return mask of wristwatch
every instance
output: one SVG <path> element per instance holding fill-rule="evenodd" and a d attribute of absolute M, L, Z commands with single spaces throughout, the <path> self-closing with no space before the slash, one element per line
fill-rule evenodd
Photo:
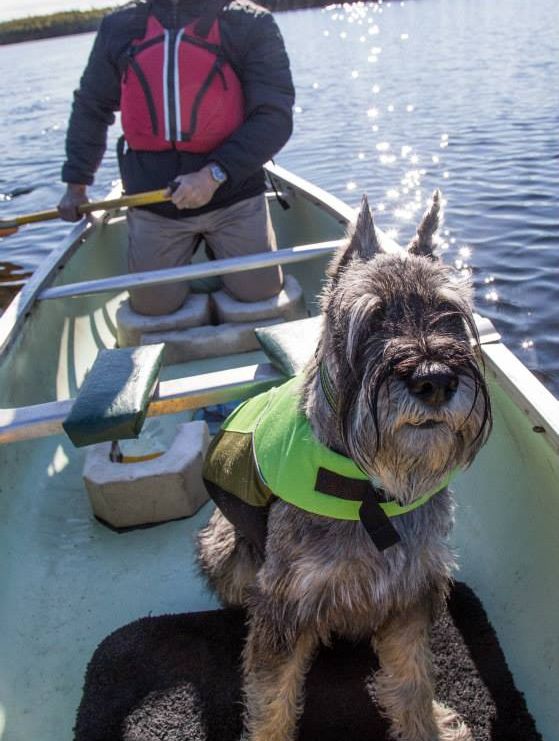
<path fill-rule="evenodd" d="M 217 183 L 222 184 L 226 182 L 228 178 L 227 173 L 223 170 L 219 164 L 215 163 L 210 163 L 209 168 L 212 179 Z"/>

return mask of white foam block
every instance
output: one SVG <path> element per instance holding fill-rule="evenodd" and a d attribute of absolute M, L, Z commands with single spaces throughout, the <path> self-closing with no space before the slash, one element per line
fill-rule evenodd
<path fill-rule="evenodd" d="M 177 433 L 169 449 L 160 457 L 145 461 L 132 463 L 114 463 L 109 460 L 111 442 L 92 446 L 87 450 L 83 476 L 94 514 L 114 527 L 128 527 L 171 520 L 193 515 L 209 498 L 202 479 L 202 465 L 209 443 L 209 434 L 207 425 L 203 420 L 177 425 Z"/>
<path fill-rule="evenodd" d="M 260 349 L 260 345 L 254 332 L 254 327 L 280 323 L 282 318 L 248 323 L 228 323 L 215 326 L 211 325 L 189 329 L 169 332 L 150 333 L 141 336 L 141 344 L 160 343 L 165 343 L 163 363 L 167 365 L 181 363 L 191 360 L 240 353 Z"/>
<path fill-rule="evenodd" d="M 212 300 L 214 304 L 216 318 L 219 323 L 234 323 L 257 322 L 264 320 L 278 318 L 284 321 L 289 321 L 304 318 L 308 316 L 305 304 L 303 291 L 299 283 L 293 276 L 286 274 L 284 280 L 284 285 L 279 294 L 268 299 L 252 302 L 243 302 L 235 299 L 223 290 L 212 293 Z"/>
<path fill-rule="evenodd" d="M 149 332 L 157 332 L 194 327 L 208 324 L 210 320 L 210 300 L 208 294 L 190 294 L 181 308 L 175 312 L 169 314 L 154 316 L 143 315 L 136 312 L 131 308 L 129 300 L 124 301 L 116 311 L 117 333 L 118 343 L 120 347 L 140 345 L 142 335 Z M 163 285 L 160 290 L 166 290 Z"/>

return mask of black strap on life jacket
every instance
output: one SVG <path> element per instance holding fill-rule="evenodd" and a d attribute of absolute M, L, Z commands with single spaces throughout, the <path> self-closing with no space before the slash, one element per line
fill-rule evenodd
<path fill-rule="evenodd" d="M 384 500 L 380 492 L 367 480 L 349 478 L 321 467 L 318 471 L 315 486 L 315 490 L 322 493 L 352 501 L 362 501 L 359 511 L 360 520 L 376 547 L 381 551 L 399 542 L 400 538 L 389 518 L 380 505 Z"/>

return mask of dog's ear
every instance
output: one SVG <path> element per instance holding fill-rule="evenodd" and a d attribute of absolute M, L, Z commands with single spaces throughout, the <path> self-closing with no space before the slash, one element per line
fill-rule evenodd
<path fill-rule="evenodd" d="M 417 229 L 417 233 L 408 246 L 408 252 L 414 255 L 430 257 L 435 260 L 434 249 L 436 246 L 436 241 L 435 236 L 442 222 L 441 192 L 437 189 L 433 194 L 431 203 L 424 215 Z"/>
<path fill-rule="evenodd" d="M 330 274 L 333 278 L 343 266 L 344 267 L 349 261 L 354 256 L 366 261 L 372 259 L 381 249 L 378 240 L 375 228 L 372 213 L 368 201 L 367 196 L 363 195 L 356 223 L 350 238 L 348 244 L 339 251 L 332 262 L 329 271 Z"/>

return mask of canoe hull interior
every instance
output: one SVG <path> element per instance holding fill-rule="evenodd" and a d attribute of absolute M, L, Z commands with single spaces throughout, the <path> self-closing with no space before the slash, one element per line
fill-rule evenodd
<path fill-rule="evenodd" d="M 62 435 L 0 446 L 0 625 L 0 740 L 7 741 L 70 739 L 87 662 L 97 645 L 111 631 L 143 615 L 208 610 L 217 604 L 198 576 L 194 559 L 195 535 L 211 513 L 211 505 L 204 506 L 193 518 L 118 534 L 93 519 L 81 477 L 85 454 Z M 558 571 L 559 557 L 559 469 L 557 451 L 545 436 L 534 431 L 533 419 L 503 387 L 501 374 L 488 367 L 495 418 L 494 434 L 471 468 L 458 478 L 454 487 L 458 504 L 454 535 L 461 569 L 459 576 L 479 595 L 498 634 L 512 671 L 545 740 L 554 741 L 559 723 L 559 641 L 555 624 L 559 609 Z M 9 408 L 74 397 L 100 348 L 115 346 L 115 311 L 122 297 L 119 292 L 34 303 L 0 359 L 0 407 Z M 283 211 L 273 199 L 269 202 L 282 248 L 342 237 L 351 211 L 293 177 L 277 182 L 291 195 L 291 210 Z M 125 273 L 126 223 L 118 216 L 93 231 L 48 284 L 53 286 Z M 264 361 L 262 352 L 166 367 L 162 378 L 185 376 Z M 288 268 L 302 283 L 310 311 L 315 314 L 327 257 Z M 189 417 L 184 414 L 159 418 L 166 430 Z M 18 314 L 13 306 L 0 322 Z"/>

